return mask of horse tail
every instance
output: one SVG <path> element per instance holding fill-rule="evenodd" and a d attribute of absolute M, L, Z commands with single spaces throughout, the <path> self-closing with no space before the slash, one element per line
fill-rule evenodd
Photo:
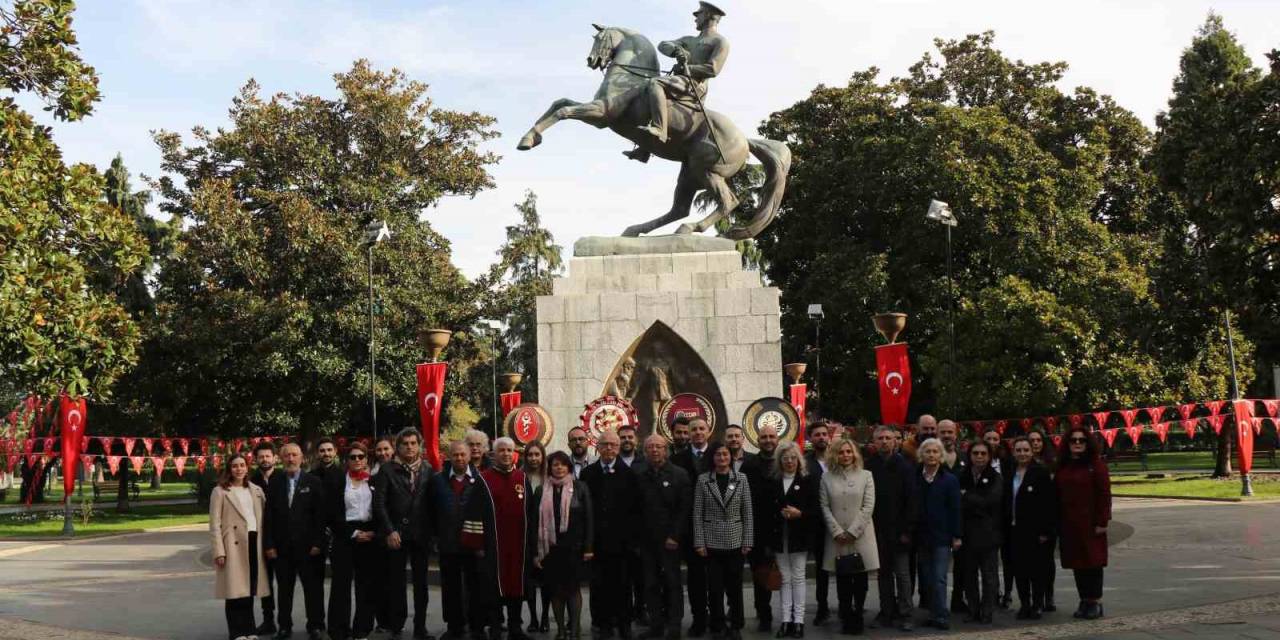
<path fill-rule="evenodd" d="M 750 152 L 762 163 L 765 173 L 765 179 L 760 192 L 760 204 L 751 221 L 746 226 L 729 229 L 723 236 L 736 241 L 755 237 L 769 225 L 776 216 L 783 196 L 791 162 L 791 152 L 783 142 L 767 139 L 750 139 L 748 143 Z"/>

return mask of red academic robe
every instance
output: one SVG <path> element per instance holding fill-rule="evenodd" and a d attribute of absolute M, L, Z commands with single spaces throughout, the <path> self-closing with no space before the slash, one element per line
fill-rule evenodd
<path fill-rule="evenodd" d="M 485 518 L 487 531 L 492 531 L 494 535 L 486 536 L 486 557 L 496 578 L 497 596 L 503 598 L 522 598 L 525 579 L 526 523 L 526 502 L 531 497 L 526 495 L 524 474 L 519 468 L 504 473 L 493 466 L 480 472 L 488 495 L 488 512 Z"/>

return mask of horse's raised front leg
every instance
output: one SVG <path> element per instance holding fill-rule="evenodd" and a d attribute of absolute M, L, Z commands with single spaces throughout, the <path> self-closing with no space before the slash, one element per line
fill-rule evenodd
<path fill-rule="evenodd" d="M 711 171 L 707 171 L 705 179 L 717 202 L 717 206 L 713 212 L 695 224 L 683 224 L 676 230 L 676 234 L 699 233 L 713 226 L 716 222 L 730 214 L 739 204 L 737 199 L 733 194 L 726 180 L 721 176 Z"/>
<path fill-rule="evenodd" d="M 541 133 L 561 119 L 556 114 L 563 108 L 580 104 L 576 101 L 565 98 L 561 98 L 553 102 L 543 115 L 536 121 L 534 126 L 522 137 L 517 146 L 518 150 L 528 150 L 540 144 L 542 140 Z"/>
<path fill-rule="evenodd" d="M 698 190 L 698 186 L 692 178 L 686 164 L 682 166 L 674 193 L 672 208 L 664 215 L 649 221 L 630 226 L 622 232 L 624 237 L 634 237 L 646 233 L 670 223 L 688 216 L 691 208 L 693 199 Z"/>

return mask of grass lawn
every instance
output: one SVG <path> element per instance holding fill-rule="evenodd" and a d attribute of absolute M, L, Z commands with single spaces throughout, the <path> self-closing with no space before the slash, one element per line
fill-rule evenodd
<path fill-rule="evenodd" d="M 152 489 L 147 479 L 139 483 L 141 501 L 182 498 L 194 497 L 192 482 L 174 481 L 165 483 L 158 489 Z M 101 485 L 98 503 L 114 504 L 117 496 L 117 483 L 113 481 L 107 481 Z M 10 505 L 19 503 L 20 487 L 16 486 L 5 492 L 4 500 L 0 504 Z M 60 480 L 57 486 L 46 490 L 46 502 L 61 502 L 62 486 Z M 73 502 L 78 503 L 81 499 L 78 490 L 73 495 Z M 91 485 L 87 484 L 83 488 L 86 495 L 91 495 Z"/>
<path fill-rule="evenodd" d="M 1148 471 L 1183 470 L 1197 470 L 1212 471 L 1214 466 L 1214 451 L 1181 451 L 1179 452 L 1151 452 L 1147 454 Z M 1141 464 L 1137 462 L 1125 462 L 1110 466 L 1111 470 L 1115 472 L 1139 472 L 1143 471 Z"/>
<path fill-rule="evenodd" d="M 204 523 L 208 521 L 208 509 L 193 504 L 189 505 L 155 506 L 141 506 L 128 513 L 117 513 L 113 511 L 96 511 L 88 524 L 83 524 L 78 510 L 74 514 L 74 524 L 77 537 L 83 536 L 133 532 L 145 529 L 181 525 Z M 63 521 L 62 512 L 49 512 L 0 516 L 0 538 L 9 539 L 56 537 L 61 535 Z"/>
<path fill-rule="evenodd" d="M 1112 489 L 1113 495 L 1121 496 L 1126 495 L 1239 499 L 1241 485 L 1238 475 L 1225 479 L 1214 479 L 1199 475 L 1186 475 L 1163 479 L 1150 479 L 1139 476 L 1112 476 Z M 1280 479 L 1269 475 L 1253 474 L 1252 481 L 1255 499 L 1280 498 Z"/>

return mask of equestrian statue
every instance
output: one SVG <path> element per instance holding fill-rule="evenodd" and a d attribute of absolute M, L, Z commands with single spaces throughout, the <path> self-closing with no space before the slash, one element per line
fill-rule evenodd
<path fill-rule="evenodd" d="M 786 144 L 769 139 L 748 139 L 725 115 L 704 108 L 709 80 L 720 73 L 728 56 L 729 44 L 716 28 L 724 12 L 711 3 L 701 2 L 694 16 L 698 34 L 660 43 L 656 49 L 646 37 L 630 29 L 593 25 L 597 31 L 587 61 L 588 68 L 604 72 L 603 80 L 592 101 L 583 103 L 567 99 L 556 100 L 520 141 L 517 148 L 524 151 L 541 144 L 543 131 L 562 120 L 573 119 L 611 130 L 635 143 L 636 147 L 623 155 L 645 163 L 652 155 L 682 163 L 670 211 L 658 218 L 628 227 L 622 235 L 635 237 L 689 216 L 694 196 L 704 188 L 711 191 L 717 206 L 708 216 L 693 224 L 680 224 L 676 234 L 702 233 L 735 210 L 739 204 L 729 186 L 729 180 L 745 166 L 749 152 L 761 162 L 765 175 L 757 208 L 747 225 L 730 229 L 721 235 L 734 240 L 753 238 L 776 217 L 792 158 Z M 669 74 L 663 74 L 659 66 L 657 52 L 677 60 Z"/>

